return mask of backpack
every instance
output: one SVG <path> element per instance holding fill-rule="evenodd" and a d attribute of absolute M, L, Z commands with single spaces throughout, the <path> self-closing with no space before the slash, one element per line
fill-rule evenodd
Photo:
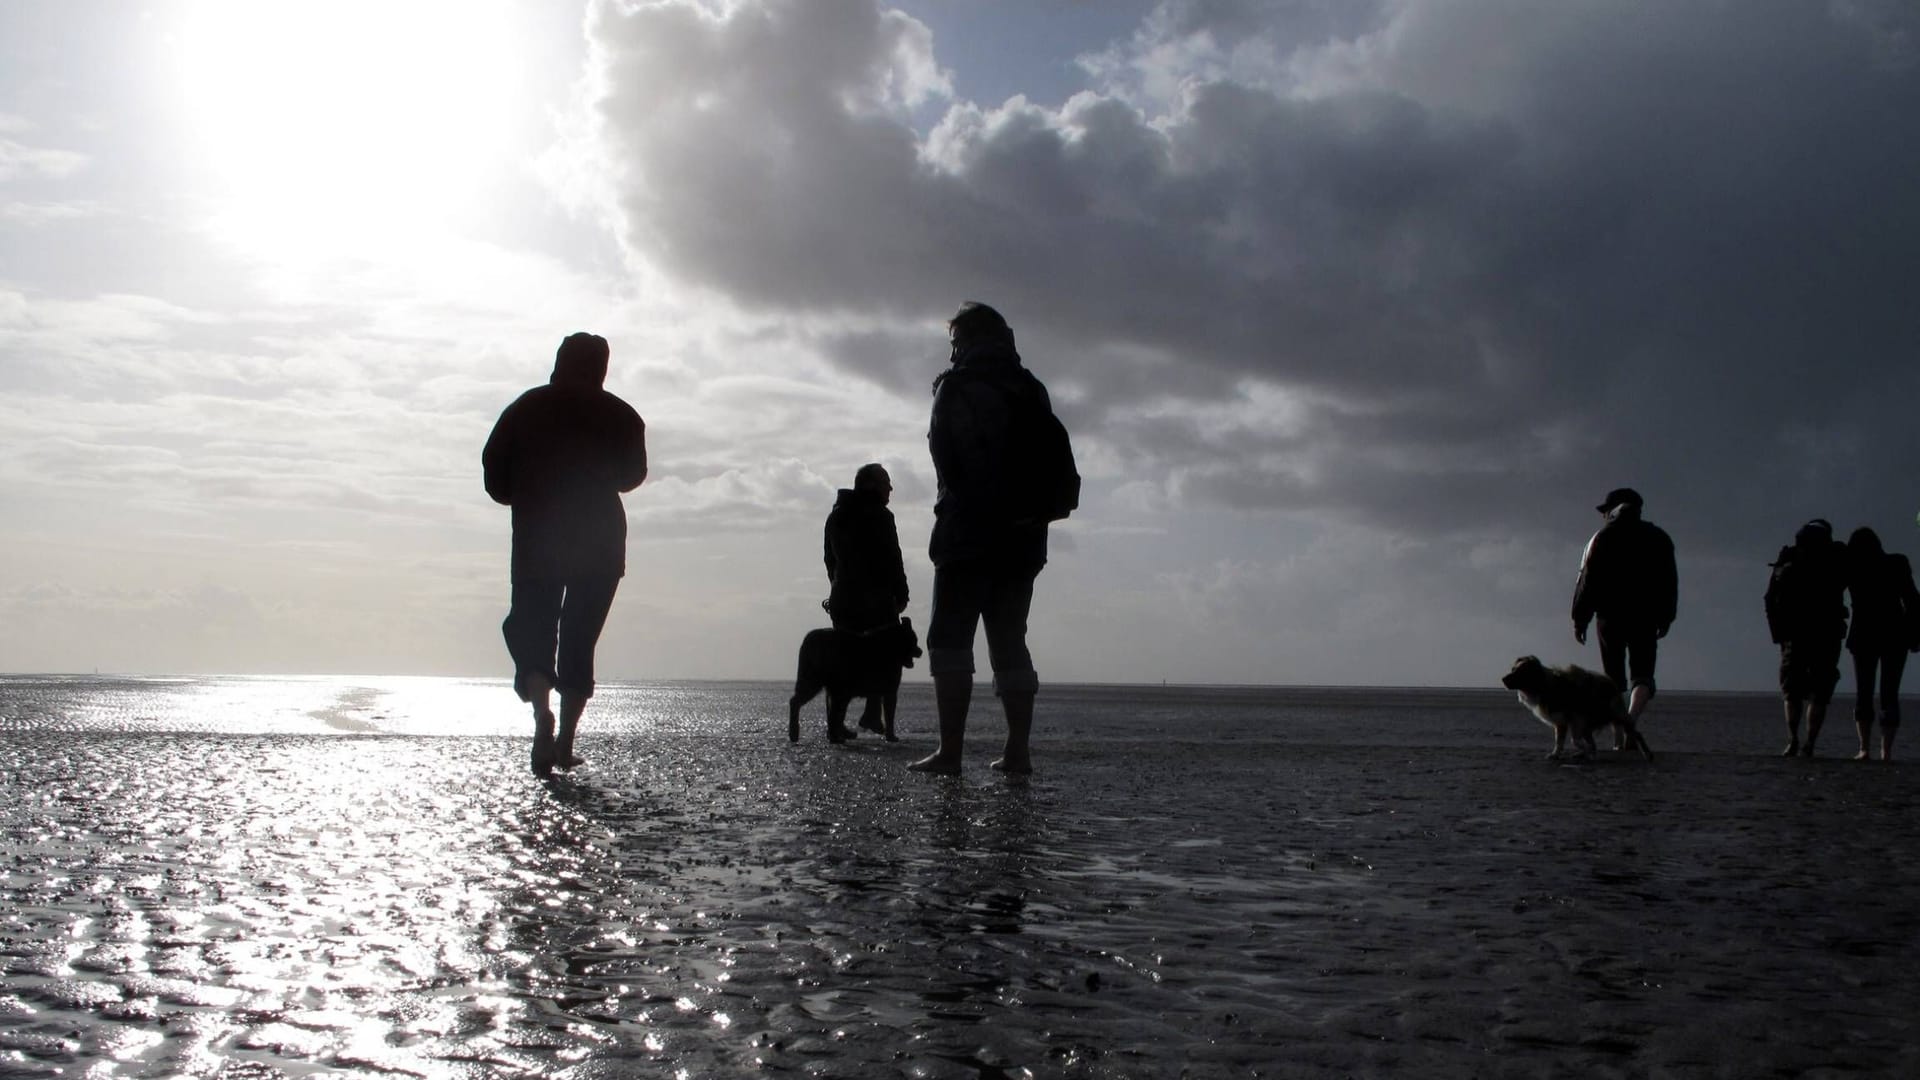
<path fill-rule="evenodd" d="M 1002 387 L 1010 413 L 1003 482 L 1008 518 L 1014 522 L 1048 523 L 1065 519 L 1078 508 L 1081 483 L 1067 430 L 1047 404 L 1039 381 L 1022 368 L 1023 379 L 1020 384 Z"/>
<path fill-rule="evenodd" d="M 1805 637 L 1822 638 L 1845 635 L 1847 612 L 1839 593 L 1845 586 L 1844 570 L 1835 549 L 1840 546 L 1799 547 L 1783 546 L 1772 565 L 1764 602 L 1771 638 L 1777 644 Z"/>

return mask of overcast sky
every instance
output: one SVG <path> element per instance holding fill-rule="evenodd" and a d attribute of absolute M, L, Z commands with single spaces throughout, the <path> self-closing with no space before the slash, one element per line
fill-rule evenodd
<path fill-rule="evenodd" d="M 1254 0 L 767 0 L 550 3 L 29 0 L 0 6 L 0 671 L 503 673 L 508 515 L 481 492 L 478 451 L 502 406 L 547 375 L 560 337 L 587 328 L 612 340 L 610 386 L 647 418 L 653 474 L 629 499 L 629 570 L 601 648 L 601 677 L 789 677 L 799 637 L 824 621 L 820 528 L 836 492 L 869 459 L 888 465 L 921 627 L 930 591 L 929 383 L 945 363 L 944 320 L 963 298 L 999 306 L 1073 432 L 1087 488 L 1038 585 L 1032 639 L 1042 680 L 1492 686 L 1516 654 L 1598 663 L 1571 640 L 1567 600 L 1601 494 L 1631 484 L 1678 545 L 1682 603 L 1659 670 L 1667 688 L 1768 688 L 1775 662 L 1760 609 L 1769 558 L 1809 516 L 1875 526 L 1891 549 L 1920 554 L 1920 9 L 1904 0 L 1285 2 Z"/>

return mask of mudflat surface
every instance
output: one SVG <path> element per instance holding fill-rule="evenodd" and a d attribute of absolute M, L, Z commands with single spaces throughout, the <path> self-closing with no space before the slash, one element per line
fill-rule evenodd
<path fill-rule="evenodd" d="M 1545 764 L 1546 730 L 1497 706 L 1517 745 L 1356 746 L 1297 738 L 1186 738 L 1144 699 L 1160 734 L 1092 738 L 1097 712 L 1125 708 L 1124 693 L 1059 702 L 1032 780 L 1007 780 L 984 768 L 999 728 L 988 714 L 961 779 L 909 775 L 903 766 L 931 746 L 923 724 L 901 744 L 784 742 L 784 715 L 736 697 L 683 705 L 686 722 L 585 738 L 589 766 L 549 783 L 527 775 L 523 737 L 372 734 L 390 714 L 310 733 L 123 730 L 16 710 L 0 738 L 0 1077 L 408 1075 L 1192 1076 L 1693 1077 L 1920 1075 L 1920 772 L 1902 762 L 1784 761 L 1762 752 L 1665 752 L 1653 765 L 1610 753 L 1583 767 Z"/>

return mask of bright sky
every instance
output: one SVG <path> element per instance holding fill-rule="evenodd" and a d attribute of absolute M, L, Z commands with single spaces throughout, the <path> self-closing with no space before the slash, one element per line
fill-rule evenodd
<path fill-rule="evenodd" d="M 630 568 L 600 652 L 603 677 L 789 677 L 799 637 L 823 621 L 820 523 L 865 461 L 887 463 L 923 627 L 932 478 L 923 435 L 948 314 L 968 297 L 1000 307 L 1073 430 L 1087 487 L 1082 510 L 1057 531 L 1031 625 L 1042 680 L 1491 686 L 1518 653 L 1598 664 L 1566 622 L 1574 569 L 1607 488 L 1634 485 L 1680 548 L 1682 612 L 1660 658 L 1663 686 L 1765 689 L 1776 664 L 1759 607 L 1770 557 L 1809 516 L 1877 528 L 1891 549 L 1916 552 L 1920 241 L 1920 10 L 1900 0 L 1626 3 L 949 0 L 522 0 L 32 0 L 0 6 L 0 671 L 503 673 L 508 515 L 480 490 L 478 450 L 501 407 L 546 376 L 560 337 L 587 328 L 613 341 L 612 388 L 647 417 L 654 473 L 629 500 Z"/>

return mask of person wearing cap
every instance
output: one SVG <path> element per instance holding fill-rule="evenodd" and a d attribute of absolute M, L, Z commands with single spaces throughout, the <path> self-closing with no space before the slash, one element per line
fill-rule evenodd
<path fill-rule="evenodd" d="M 514 689 L 532 707 L 536 729 L 529 764 L 539 777 L 582 763 L 573 749 L 578 725 L 594 689 L 594 652 L 625 567 L 626 515 L 620 496 L 637 488 L 648 474 L 644 422 L 631 406 L 603 388 L 610 352 L 606 338 L 577 332 L 561 342 L 549 383 L 526 391 L 502 412 L 482 451 L 484 487 L 491 498 L 512 508 L 511 607 L 501 629 L 515 667 Z M 562 702 L 557 725 L 550 698 L 556 689 Z"/>
<path fill-rule="evenodd" d="M 1770 636 L 1780 649 L 1779 684 L 1783 698 L 1789 741 L 1783 755 L 1812 757 L 1833 694 L 1840 677 L 1839 660 L 1847 633 L 1848 611 L 1843 595 L 1848 583 L 1847 547 L 1835 539 L 1830 522 L 1816 517 L 1797 529 L 1792 545 L 1782 547 L 1772 567 L 1764 601 Z M 1804 716 L 1806 730 L 1803 742 L 1800 724 Z"/>
<path fill-rule="evenodd" d="M 1047 561 L 1048 521 L 1010 515 L 1006 495 L 1013 472 L 1036 464 L 1013 460 L 1013 410 L 1017 407 L 1052 411 L 1045 387 L 1023 366 L 1006 319 L 992 307 L 969 300 L 949 321 L 950 367 L 936 379 L 928 439 L 938 483 L 929 553 L 936 570 L 927 643 L 938 717 L 939 743 L 935 752 L 909 766 L 919 772 L 958 774 L 975 672 L 973 643 L 976 626 L 984 626 L 994 692 L 1000 699 L 1007 723 L 1005 751 L 992 767 L 1015 775 L 1031 772 L 1029 740 L 1038 681 L 1025 637 L 1035 580 Z"/>
<path fill-rule="evenodd" d="M 1589 541 L 1584 551 L 1573 597 L 1572 616 L 1576 641 L 1585 645 L 1589 623 L 1596 624 L 1604 671 L 1623 692 L 1629 693 L 1628 714 L 1636 719 L 1644 712 L 1654 694 L 1658 641 L 1665 637 L 1677 614 L 1677 572 L 1672 541 L 1665 531 L 1642 518 L 1643 498 L 1631 488 L 1614 488 L 1596 508 L 1607 520 Z"/>

